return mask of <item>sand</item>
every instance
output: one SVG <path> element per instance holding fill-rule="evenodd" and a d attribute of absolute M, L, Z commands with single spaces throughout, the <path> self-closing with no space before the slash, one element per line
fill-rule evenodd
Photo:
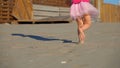
<path fill-rule="evenodd" d="M 1 24 L 0 27 L 0 68 L 120 68 L 120 24 L 114 23 L 115 24 L 109 23 L 93 23 L 91 28 L 85 32 L 86 35 L 85 44 L 81 45 L 82 44 L 76 44 L 77 40 L 78 42 L 77 35 L 77 29 L 76 31 L 77 26 L 75 22 L 70 22 L 72 23 L 60 24 L 27 24 L 13 25 L 9 25 Z"/>

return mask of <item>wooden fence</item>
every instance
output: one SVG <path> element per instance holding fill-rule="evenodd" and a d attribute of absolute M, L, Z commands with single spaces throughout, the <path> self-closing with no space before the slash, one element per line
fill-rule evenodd
<path fill-rule="evenodd" d="M 116 5 L 104 3 L 104 0 L 93 0 L 96 2 L 94 4 L 98 9 L 100 13 L 100 18 L 101 22 L 106 23 L 120 23 L 120 5 Z"/>
<path fill-rule="evenodd" d="M 14 20 L 13 19 L 11 15 L 13 6 L 14 6 L 15 0 L 0 0 L 0 24 L 3 23 L 8 23 L 12 21 L 10 20 Z"/>
<path fill-rule="evenodd" d="M 101 6 L 101 20 L 102 22 L 111 23 L 120 23 L 120 6 L 116 5 L 108 4 L 104 4 L 104 2 Z"/>
<path fill-rule="evenodd" d="M 31 0 L 0 0 L 0 24 L 5 23 L 10 23 L 15 20 L 32 20 L 33 18 L 33 9 L 32 11 L 33 7 L 32 9 L 32 4 Z"/>
<path fill-rule="evenodd" d="M 12 12 L 12 16 L 16 18 L 18 20 L 32 20 L 33 18 L 33 11 L 32 4 L 31 0 L 15 0 L 15 6 L 13 8 Z"/>

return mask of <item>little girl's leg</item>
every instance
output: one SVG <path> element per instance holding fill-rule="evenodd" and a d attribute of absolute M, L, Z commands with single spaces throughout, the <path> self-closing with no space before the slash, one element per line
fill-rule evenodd
<path fill-rule="evenodd" d="M 76 22 L 77 20 L 78 27 L 82 28 L 81 27 L 83 26 L 83 22 L 82 18 L 78 17 L 77 16 Z"/>
<path fill-rule="evenodd" d="M 91 16 L 89 14 L 85 14 L 87 15 L 84 15 L 84 18 L 83 23 L 84 21 L 82 28 L 80 28 L 84 31 L 88 29 L 90 27 L 91 23 Z"/>
<path fill-rule="evenodd" d="M 78 27 L 78 31 L 79 43 L 83 43 L 82 44 L 84 43 L 84 39 L 85 37 L 84 32 L 81 28 L 83 27 L 83 22 L 82 18 L 78 17 L 76 21 L 77 21 Z"/>
<path fill-rule="evenodd" d="M 91 23 L 91 18 L 89 14 L 85 14 L 83 18 L 83 19 L 79 17 L 77 17 L 76 22 L 77 20 L 78 28 L 78 33 L 79 41 L 82 45 L 84 43 L 85 37 L 84 31 L 90 27 Z"/>

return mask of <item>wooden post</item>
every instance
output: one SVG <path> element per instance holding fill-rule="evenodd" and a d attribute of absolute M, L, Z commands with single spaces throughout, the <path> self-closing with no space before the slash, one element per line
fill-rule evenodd
<path fill-rule="evenodd" d="M 101 0 L 96 0 L 99 13 L 99 17 L 98 17 L 100 20 L 101 16 Z"/>

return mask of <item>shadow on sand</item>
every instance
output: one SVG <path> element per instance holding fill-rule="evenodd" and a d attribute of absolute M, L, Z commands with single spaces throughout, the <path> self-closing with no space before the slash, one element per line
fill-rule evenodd
<path fill-rule="evenodd" d="M 77 42 L 73 42 L 70 40 L 62 39 L 50 38 L 49 36 L 49 38 L 41 36 L 31 35 L 19 34 L 15 33 L 17 34 L 12 34 L 10 35 L 15 36 L 28 37 L 36 40 L 45 41 L 62 41 L 64 43 L 75 43 Z"/>

